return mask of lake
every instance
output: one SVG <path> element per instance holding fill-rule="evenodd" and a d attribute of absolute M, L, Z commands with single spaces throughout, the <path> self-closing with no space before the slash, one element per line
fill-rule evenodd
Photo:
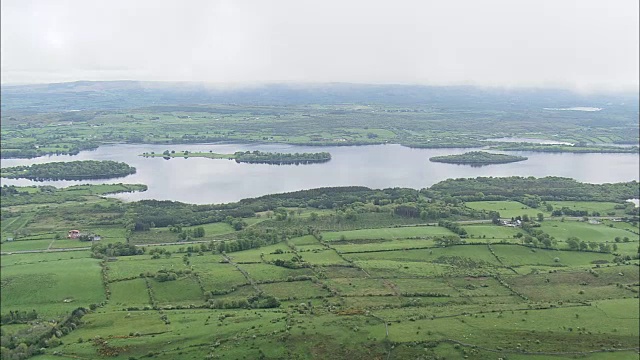
<path fill-rule="evenodd" d="M 508 153 L 528 157 L 528 161 L 479 167 L 430 162 L 428 158 L 439 155 L 458 154 L 478 149 L 414 149 L 397 145 L 348 146 L 328 147 L 297 146 L 282 144 L 203 144 L 181 145 L 124 145 L 105 145 L 93 151 L 84 151 L 75 156 L 49 156 L 32 159 L 2 159 L 2 167 L 57 161 L 92 160 L 112 160 L 125 162 L 137 168 L 137 173 L 119 179 L 76 181 L 54 181 L 36 182 L 25 179 L 2 179 L 0 183 L 10 185 L 44 185 L 65 186 L 88 183 L 140 183 L 148 185 L 148 191 L 140 193 L 120 194 L 114 196 L 124 200 L 158 199 L 179 201 L 198 204 L 231 202 L 246 198 L 270 194 L 322 187 L 356 185 L 378 188 L 396 187 L 425 188 L 448 178 L 487 176 L 554 176 L 571 177 L 583 182 L 600 183 L 640 180 L 639 154 L 589 154 L 514 152 Z M 202 158 L 174 158 L 167 160 L 160 158 L 145 158 L 137 155 L 147 152 L 161 153 L 166 149 L 180 151 L 212 151 L 218 153 L 232 153 L 236 151 L 297 152 L 330 152 L 333 158 L 328 162 L 319 164 L 295 165 L 240 164 L 232 160 L 217 160 Z"/>
<path fill-rule="evenodd" d="M 494 142 L 517 143 L 528 143 L 548 145 L 575 145 L 569 142 L 558 141 L 543 139 L 528 138 L 512 137 L 503 137 L 501 138 L 490 138 L 483 141 Z"/>

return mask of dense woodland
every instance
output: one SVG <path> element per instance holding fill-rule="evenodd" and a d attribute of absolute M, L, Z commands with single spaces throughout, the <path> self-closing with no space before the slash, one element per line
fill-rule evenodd
<path fill-rule="evenodd" d="M 24 178 L 38 181 L 49 180 L 72 180 L 95 179 L 107 179 L 127 176 L 136 172 L 136 168 L 125 163 L 107 160 L 102 161 L 90 160 L 85 160 L 81 161 L 61 162 L 52 162 L 39 164 L 35 164 L 28 166 L 21 166 L 2 168 L 0 173 L 2 177 L 11 178 Z"/>
<path fill-rule="evenodd" d="M 330 161 L 331 157 L 329 152 L 309 153 L 273 153 L 257 151 L 250 152 L 249 150 L 245 152 L 238 152 L 234 153 L 234 158 L 236 162 L 243 163 L 255 163 L 278 164 L 307 163 L 318 163 Z"/>
<path fill-rule="evenodd" d="M 262 196 L 227 204 L 194 205 L 174 201 L 146 200 L 112 205 L 110 212 L 116 211 L 122 214 L 107 223 L 122 224 L 133 231 L 147 231 L 152 227 L 189 226 L 228 221 L 233 227 L 244 228 L 241 223 L 228 219 L 253 218 L 258 213 L 271 212 L 274 219 L 296 218 L 283 209 L 300 208 L 334 211 L 336 221 L 348 221 L 363 215 L 389 211 L 401 218 L 436 222 L 441 219 L 460 220 L 477 218 L 488 219 L 495 217 L 494 213 L 470 209 L 464 206 L 464 201 L 501 200 L 514 200 L 535 208 L 540 207 L 544 201 L 562 200 L 603 201 L 619 202 L 639 196 L 639 186 L 637 182 L 609 184 L 593 184 L 581 183 L 571 179 L 554 177 L 538 178 L 509 177 L 499 178 L 455 179 L 441 182 L 428 189 L 417 190 L 404 188 L 374 189 L 363 187 L 346 187 L 322 188 Z M 26 188 L 7 186 L 1 187 L 2 207 L 30 203 L 61 203 L 67 201 L 83 201 L 90 195 L 134 191 L 143 191 L 147 188 L 142 185 L 104 185 L 94 186 L 82 185 L 60 189 L 49 186 Z M 575 215 L 569 209 L 565 209 L 563 215 Z M 555 212 L 560 216 L 562 208 Z"/>
<path fill-rule="evenodd" d="M 462 164 L 476 166 L 495 164 L 499 164 L 523 161 L 529 159 L 526 157 L 502 154 L 498 154 L 479 151 L 474 151 L 472 152 L 468 152 L 463 154 L 439 156 L 431 157 L 429 160 L 433 162 L 437 162 L 453 164 Z"/>
<path fill-rule="evenodd" d="M 429 190 L 441 196 L 451 196 L 464 201 L 499 200 L 514 200 L 521 201 L 530 206 L 538 204 L 543 200 L 607 201 L 617 202 L 639 197 L 640 189 L 637 181 L 609 184 L 597 184 L 581 183 L 573 179 L 560 177 L 546 177 L 542 178 L 513 176 L 515 177 L 480 177 L 473 179 L 449 179 L 433 185 Z"/>

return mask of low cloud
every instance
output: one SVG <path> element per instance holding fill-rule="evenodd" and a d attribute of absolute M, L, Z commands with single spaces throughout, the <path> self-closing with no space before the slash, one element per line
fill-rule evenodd
<path fill-rule="evenodd" d="M 328 1 L 316 2 L 294 1 L 121 1 L 48 1 L 2 0 L 1 63 L 2 83 L 34 83 L 85 80 L 117 80 L 198 81 L 214 83 L 323 82 L 386 83 L 520 87 L 563 87 L 581 91 L 608 90 L 637 91 L 639 74 L 638 1 L 563 0 L 407 1 Z"/>

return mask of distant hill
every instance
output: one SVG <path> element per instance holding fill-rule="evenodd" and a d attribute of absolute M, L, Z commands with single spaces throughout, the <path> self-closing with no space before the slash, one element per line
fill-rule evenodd
<path fill-rule="evenodd" d="M 78 82 L 30 85 L 4 85 L 0 88 L 1 110 L 17 110 L 35 112 L 136 108 L 163 105 L 251 104 L 260 105 L 340 104 L 349 103 L 439 107 L 453 109 L 498 109 L 502 111 L 527 108 L 539 110 L 543 108 L 596 107 L 624 106 L 628 110 L 638 110 L 638 94 L 581 95 L 567 90 L 547 89 L 522 89 L 512 90 L 458 86 L 380 85 L 373 85 L 338 83 L 316 84 L 275 84 L 240 87 L 216 87 L 204 83 L 188 82 L 97 81 L 79 81 Z"/>

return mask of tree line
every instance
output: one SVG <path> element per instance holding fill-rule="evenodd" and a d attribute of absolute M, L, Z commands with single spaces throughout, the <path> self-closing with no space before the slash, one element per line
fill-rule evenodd
<path fill-rule="evenodd" d="M 499 164 L 515 162 L 527 160 L 527 157 L 518 156 L 502 154 L 497 154 L 480 151 L 474 151 L 462 154 L 454 155 L 448 155 L 431 157 L 429 160 L 433 162 L 437 162 L 455 164 L 482 165 Z"/>
<path fill-rule="evenodd" d="M 24 178 L 38 181 L 51 180 L 68 180 L 91 179 L 101 179 L 121 177 L 136 173 L 136 168 L 125 163 L 107 160 L 102 161 L 88 160 L 82 161 L 60 162 L 54 162 L 24 166 L 9 167 L 1 169 L 0 176 L 8 178 Z"/>
<path fill-rule="evenodd" d="M 540 178 L 511 176 L 513 177 L 488 177 L 448 179 L 433 185 L 430 189 L 441 196 L 448 196 L 455 197 L 463 201 L 484 201 L 507 200 L 521 201 L 530 206 L 527 202 L 535 204 L 537 199 L 544 201 L 603 201 L 620 202 L 632 198 L 640 198 L 640 189 L 638 181 L 604 184 L 594 184 L 582 183 L 570 178 L 558 177 L 546 177 Z"/>
<path fill-rule="evenodd" d="M 235 152 L 234 157 L 235 161 L 241 163 L 255 163 L 278 164 L 310 163 L 326 162 L 332 159 L 329 152 L 307 153 L 274 153 L 255 151 L 251 152 L 247 151 L 245 152 Z"/>

